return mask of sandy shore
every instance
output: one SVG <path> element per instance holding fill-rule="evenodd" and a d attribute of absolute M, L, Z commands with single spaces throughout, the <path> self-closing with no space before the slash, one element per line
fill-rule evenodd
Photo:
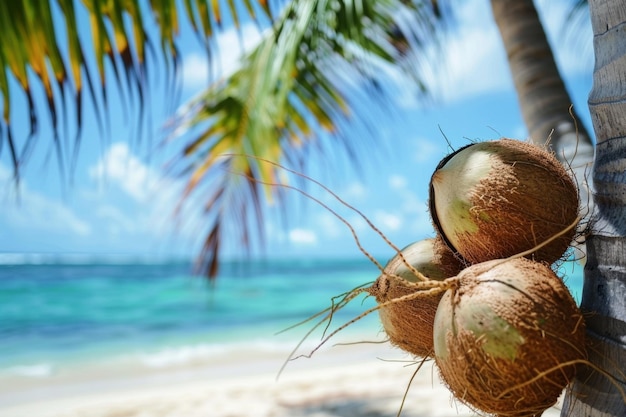
<path fill-rule="evenodd" d="M 284 352 L 232 352 L 207 362 L 147 372 L 100 372 L 96 374 L 62 377 L 25 384 L 10 384 L 4 381 L 4 386 L 0 386 L 0 415 L 4 417 L 337 417 L 357 416 L 364 417 L 396 417 L 408 384 L 417 367 L 401 352 L 386 345 L 369 345 L 363 344 L 322 349 L 309 359 L 303 358 L 290 362 L 277 381 L 276 376 L 285 358 Z M 426 363 L 412 381 L 402 413 L 403 417 L 435 417 L 472 416 L 477 415 L 452 399 L 448 390 L 441 384 L 431 363 Z M 547 417 L 559 417 L 559 411 L 556 407 L 543 414 Z"/>

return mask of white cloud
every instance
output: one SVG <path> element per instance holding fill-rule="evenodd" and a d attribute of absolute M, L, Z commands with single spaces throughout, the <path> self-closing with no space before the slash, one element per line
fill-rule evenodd
<path fill-rule="evenodd" d="M 160 180 L 160 174 L 146 165 L 132 153 L 127 143 L 119 142 L 111 145 L 109 149 L 97 163 L 88 170 L 90 177 L 102 182 L 116 185 L 128 195 L 137 201 L 144 202 L 155 193 L 156 187 Z"/>
<path fill-rule="evenodd" d="M 253 49 L 260 41 L 263 35 L 254 23 L 247 23 L 242 25 L 240 29 L 232 28 L 219 33 L 216 36 L 214 55 L 210 57 L 202 52 L 193 52 L 187 55 L 183 59 L 183 68 L 182 72 L 183 86 L 184 90 L 201 90 L 207 88 L 211 75 L 215 75 L 219 78 L 230 74 L 237 70 L 240 66 L 240 61 L 244 53 Z M 211 65 L 216 73 L 211 74 Z"/>
<path fill-rule="evenodd" d="M 374 216 L 375 224 L 379 224 L 381 229 L 389 231 L 396 231 L 400 229 L 403 224 L 403 219 L 401 215 L 397 213 L 393 213 L 384 211 L 377 211 Z"/>
<path fill-rule="evenodd" d="M 22 200 L 23 208 L 18 216 L 21 216 L 26 222 L 23 224 L 30 223 L 30 227 L 45 230 L 60 231 L 64 232 L 68 231 L 80 236 L 85 236 L 90 234 L 91 228 L 89 224 L 81 219 L 69 208 L 60 202 L 51 200 L 40 194 L 36 193 L 25 193 Z"/>
<path fill-rule="evenodd" d="M 299 228 L 296 228 L 289 231 L 288 238 L 289 236 L 289 241 L 295 244 L 304 245 L 315 245 L 318 240 L 316 233 L 312 230 Z"/>
<path fill-rule="evenodd" d="M 180 200 L 184 182 L 164 176 L 160 171 L 148 165 L 135 155 L 126 143 L 113 143 L 100 160 L 88 169 L 89 176 L 97 181 L 103 186 L 99 194 L 89 197 L 95 206 L 94 213 L 110 236 L 139 235 L 161 238 L 168 236 L 174 236 L 191 241 L 197 240 L 197 229 L 188 225 L 199 224 L 201 220 L 201 209 L 190 205 L 185 205 L 179 218 L 174 217 L 175 209 Z M 120 190 L 131 198 L 136 204 L 132 207 L 125 206 L 123 201 L 117 200 L 115 205 L 109 203 L 111 196 L 108 192 L 113 189 Z M 174 221 L 181 220 L 181 224 Z"/>
<path fill-rule="evenodd" d="M 447 102 L 453 102 L 479 95 L 513 88 L 505 51 L 488 2 L 464 2 L 454 9 L 455 19 L 453 29 L 443 37 L 440 48 L 431 48 L 424 53 L 421 60 L 423 73 L 426 83 L 437 98 Z M 538 1 L 537 8 L 543 21 L 548 23 L 544 27 L 550 40 L 560 69 L 566 74 L 578 74 L 591 71 L 593 64 L 590 23 L 585 19 L 575 22 L 579 35 L 566 39 L 567 18 L 570 5 L 566 2 L 550 2 Z M 258 44 L 263 35 L 253 23 L 243 24 L 239 32 L 233 27 L 216 35 L 216 53 L 212 61 L 218 77 L 230 74 L 238 68 L 243 51 L 248 51 Z M 183 77 L 185 90 L 197 90 L 205 88 L 210 75 L 208 57 L 201 52 L 193 52 L 183 58 Z M 399 87 L 394 91 L 396 104 L 402 108 L 415 108 L 421 105 L 415 90 L 407 87 L 407 77 L 394 67 L 379 64 L 376 69 L 384 72 L 393 85 Z M 581 58 L 580 50 L 586 51 Z M 346 82 L 352 81 L 347 77 Z"/>
<path fill-rule="evenodd" d="M 408 181 L 405 176 L 399 175 L 391 175 L 389 178 L 388 182 L 390 187 L 394 189 L 403 189 L 407 187 Z"/>
<path fill-rule="evenodd" d="M 0 217 L 8 224 L 19 229 L 26 230 L 70 234 L 81 236 L 86 236 L 90 234 L 92 229 L 88 223 L 82 219 L 70 208 L 62 202 L 52 200 L 41 194 L 30 189 L 23 179 L 18 190 L 15 189 L 15 185 L 9 172 L 4 166 L 0 164 L 0 189 L 7 190 L 0 203 Z"/>
<path fill-rule="evenodd" d="M 469 97 L 511 88 L 512 84 L 505 53 L 495 24 L 487 2 L 467 2 L 459 5 L 454 11 L 456 17 L 453 30 L 448 31 L 441 40 L 439 46 L 433 45 L 420 53 L 420 74 L 429 90 L 437 100 L 448 102 L 458 101 Z M 392 83 L 396 86 L 394 99 L 397 105 L 406 109 L 418 108 L 422 104 L 412 89 L 406 88 L 407 78 L 395 68 L 383 67 Z"/>
<path fill-rule="evenodd" d="M 368 192 L 367 187 L 363 183 L 359 182 L 353 182 L 347 186 L 340 194 L 341 198 L 345 200 L 359 200 L 367 196 Z"/>
<path fill-rule="evenodd" d="M 512 83 L 504 49 L 496 26 L 487 2 L 473 3 L 466 3 L 458 9 L 458 15 L 459 29 L 444 39 L 443 54 L 441 65 L 432 76 L 434 86 L 434 91 L 446 101 L 456 101 L 478 95 L 512 88 Z"/>
<path fill-rule="evenodd" d="M 187 90 L 206 88 L 210 80 L 209 77 L 210 72 L 209 69 L 210 62 L 208 57 L 199 53 L 191 53 L 184 57 L 183 62 L 182 76 L 183 82 L 183 88 Z"/>
<path fill-rule="evenodd" d="M 140 223 L 124 214 L 119 208 L 111 205 L 105 205 L 98 208 L 95 213 L 97 217 L 107 223 L 109 232 L 113 235 L 120 235 L 126 233 L 135 233 L 140 225 Z"/>
<path fill-rule="evenodd" d="M 411 191 L 409 187 L 397 189 L 397 204 L 395 207 L 395 212 L 386 220 L 394 227 L 394 221 L 398 222 L 396 229 L 390 230 L 397 230 L 401 229 L 410 232 L 414 235 L 428 234 L 432 230 L 430 218 L 426 202 L 419 197 L 415 192 Z M 395 215 L 396 219 L 392 219 Z"/>
<path fill-rule="evenodd" d="M 514 88 L 503 44 L 488 2 L 465 2 L 455 7 L 455 26 L 441 40 L 440 48 L 433 47 L 425 52 L 422 62 L 427 62 L 422 68 L 426 84 L 435 97 L 446 102 L 453 102 L 488 93 L 510 90 Z M 537 8 L 544 24 L 545 29 L 561 73 L 566 76 L 590 73 L 593 68 L 592 33 L 588 20 L 582 19 L 573 23 L 566 22 L 571 5 L 566 2 L 549 2 L 544 0 L 538 3 Z M 395 69 L 386 68 L 392 83 L 398 86 L 395 98 L 396 104 L 403 108 L 417 108 L 420 103 L 410 89 L 406 89 L 407 79 Z M 567 36 L 566 29 L 576 24 L 576 36 Z"/>

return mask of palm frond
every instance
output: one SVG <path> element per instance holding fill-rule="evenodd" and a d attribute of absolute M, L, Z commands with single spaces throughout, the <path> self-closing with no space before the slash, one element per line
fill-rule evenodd
<path fill-rule="evenodd" d="M 35 102 L 34 91 L 42 87 L 50 116 L 52 134 L 61 168 L 65 167 L 68 154 L 76 157 L 82 130 L 84 106 L 89 104 L 95 110 L 98 123 L 102 125 L 109 108 L 108 90 L 115 87 L 121 95 L 124 106 L 136 106 L 139 117 L 135 118 L 139 127 L 144 122 L 148 68 L 163 58 L 172 84 L 180 60 L 177 43 L 181 24 L 188 22 L 209 47 L 209 40 L 225 14 L 238 22 L 246 13 L 253 18 L 269 9 L 266 1 L 259 1 L 259 7 L 254 7 L 255 2 L 247 1 L 242 11 L 231 0 L 226 7 L 218 7 L 220 2 L 211 0 L 138 0 L 21 0 L 0 2 L 0 101 L 2 108 L 2 118 L 0 122 L 0 144 L 6 143 L 11 151 L 15 178 L 19 179 L 20 170 L 27 160 L 42 119 Z M 27 98 L 27 111 L 30 116 L 30 134 L 24 138 L 13 136 L 12 121 L 17 113 L 25 110 L 12 106 L 15 100 L 11 93 L 13 79 Z M 61 145 L 61 122 L 74 112 L 76 117 L 70 124 L 76 128 L 73 153 L 70 145 Z M 80 33 L 78 17 L 89 19 L 91 34 Z M 153 62 L 148 62 L 147 51 L 155 44 L 160 44 L 159 54 Z M 147 28 L 156 27 L 156 35 L 150 40 Z M 95 67 L 87 63 L 93 60 Z"/>
<path fill-rule="evenodd" d="M 409 52 L 415 52 L 424 47 L 438 20 L 431 2 L 410 2 L 386 0 L 339 1 L 321 0 L 296 0 L 287 5 L 272 30 L 268 32 L 259 45 L 243 58 L 240 69 L 215 84 L 185 107 L 186 111 L 171 124 L 175 132 L 189 132 L 173 138 L 187 144 L 172 164 L 173 171 L 188 181 L 180 205 L 192 197 L 207 195 L 207 231 L 199 263 L 211 279 L 218 271 L 218 251 L 222 250 L 225 237 L 250 247 L 251 227 L 259 226 L 259 244 L 263 241 L 264 200 L 285 203 L 284 196 L 271 185 L 283 181 L 275 166 L 260 161 L 265 160 L 280 162 L 302 160 L 322 132 L 331 135 L 339 146 L 356 162 L 357 154 L 345 128 L 353 117 L 366 124 L 365 106 L 357 106 L 351 101 L 354 85 L 346 87 L 344 80 L 357 78 L 362 86 L 377 86 L 384 82 L 380 77 L 380 63 L 403 66 L 414 77 L 419 88 L 424 87 L 407 58 Z M 373 88 L 372 105 L 380 98 L 381 88 Z M 248 207 L 255 207 L 253 216 Z"/>
<path fill-rule="evenodd" d="M 410 74 L 416 74 L 408 57 L 426 44 L 439 18 L 437 2 L 394 0 L 297 0 L 289 2 L 276 1 L 272 7 L 283 10 L 264 40 L 243 60 L 241 69 L 211 86 L 207 92 L 188 106 L 188 112 L 173 125 L 179 128 L 188 128 L 193 134 L 174 165 L 176 172 L 188 179 L 183 202 L 202 194 L 210 196 L 205 203 L 209 221 L 201 262 L 210 276 L 215 276 L 224 235 L 236 236 L 241 244 L 248 248 L 254 235 L 263 236 L 263 201 L 268 198 L 282 203 L 284 194 L 265 184 L 281 181 L 275 168 L 252 158 L 241 158 L 233 155 L 251 155 L 273 161 L 291 161 L 306 169 L 305 154 L 311 150 L 322 132 L 332 135 L 356 163 L 359 144 L 351 143 L 347 133 L 349 121 L 356 118 L 366 124 L 362 106 L 354 105 L 355 88 L 361 86 L 381 100 L 380 62 L 402 67 Z M 16 181 L 34 143 L 33 139 L 41 129 L 39 110 L 35 104 L 34 86 L 43 88 L 52 125 L 52 137 L 61 169 L 67 164 L 66 157 L 71 154 L 76 158 L 81 139 L 84 105 L 93 107 L 101 132 L 106 126 L 110 89 L 114 88 L 123 95 L 123 106 L 137 106 L 137 124 L 143 121 L 149 69 L 163 57 L 169 80 L 173 80 L 180 61 L 177 42 L 181 25 L 188 22 L 211 54 L 211 40 L 226 18 L 237 27 L 245 15 L 257 22 L 260 15 L 275 19 L 268 0 L 81 0 L 23 0 L 0 2 L 0 93 L 3 117 L 0 123 L 0 145 L 0 152 L 6 149 L 11 153 Z M 26 96 L 31 131 L 27 138 L 15 138 L 11 123 L 16 112 L 10 91 L 16 83 Z M 61 140 L 62 123 L 74 111 L 76 135 L 72 146 Z M 78 23 L 86 17 L 90 20 L 91 35 L 80 33 Z M 415 85 L 424 89 L 419 76 L 415 76 Z M 254 224 L 258 225 L 257 234 L 250 233 Z M 156 31 L 146 30 L 156 25 Z"/>

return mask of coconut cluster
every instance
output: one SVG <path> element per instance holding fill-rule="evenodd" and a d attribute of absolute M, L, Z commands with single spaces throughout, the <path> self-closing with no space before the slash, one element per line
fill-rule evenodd
<path fill-rule="evenodd" d="M 410 245 L 392 258 L 369 291 L 378 301 L 381 321 L 391 343 L 418 357 L 434 357 L 442 379 L 457 399 L 480 412 L 501 416 L 538 416 L 556 402 L 561 392 L 573 378 L 577 365 L 586 359 L 583 316 L 564 283 L 549 266 L 563 257 L 574 237 L 579 211 L 578 189 L 570 174 L 549 151 L 531 144 L 511 139 L 500 140 L 475 143 L 460 149 L 442 160 L 431 178 L 429 204 L 436 237 Z M 432 282 L 444 281 L 450 284 L 437 293 Z"/>

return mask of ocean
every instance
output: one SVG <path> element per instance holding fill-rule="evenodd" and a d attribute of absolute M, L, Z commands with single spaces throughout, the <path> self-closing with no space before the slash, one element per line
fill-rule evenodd
<path fill-rule="evenodd" d="M 180 365 L 244 345 L 270 350 L 292 348 L 313 325 L 311 321 L 281 335 L 276 334 L 330 306 L 333 297 L 376 279 L 378 270 L 366 260 L 312 260 L 224 262 L 219 279 L 211 285 L 205 278 L 192 275 L 192 264 L 184 261 L 140 261 L 117 259 L 93 260 L 80 258 L 71 260 L 32 257 L 24 259 L 6 258 L 0 266 L 0 377 L 14 375 L 41 379 L 62 371 L 65 367 L 117 360 L 134 360 L 138 365 L 155 368 Z M 355 301 L 334 316 L 333 322 L 347 321 L 374 305 L 373 300 Z M 374 314 L 355 327 L 378 326 Z"/>
<path fill-rule="evenodd" d="M 219 279 L 213 284 L 193 274 L 191 262 L 124 259 L 64 258 L 6 255 L 0 258 L 0 382 L 15 379 L 46 379 L 73 369 L 105 368 L 130 366 L 157 369 L 190 364 L 241 348 L 289 353 L 318 321 L 305 322 L 283 333 L 277 334 L 330 306 L 334 297 L 375 280 L 379 271 L 367 259 L 341 260 L 336 259 L 224 262 Z M 333 326 L 345 323 L 375 305 L 373 299 L 360 296 L 334 315 Z M 377 314 L 371 314 L 342 332 L 346 334 L 369 334 L 372 340 L 383 340 Z M 568 262 L 562 271 L 575 298 L 579 299 L 582 287 L 582 266 Z M 319 342 L 324 326 L 320 326 L 311 346 Z"/>

